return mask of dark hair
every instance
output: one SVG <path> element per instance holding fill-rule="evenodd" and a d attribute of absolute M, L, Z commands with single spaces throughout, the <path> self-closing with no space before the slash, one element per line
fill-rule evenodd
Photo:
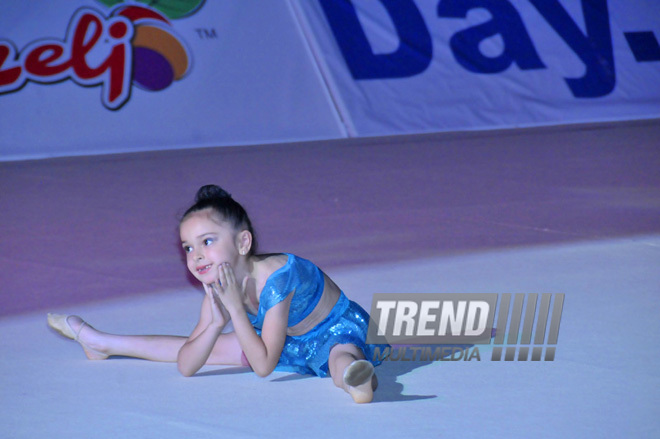
<path fill-rule="evenodd" d="M 182 215 L 181 223 L 189 214 L 209 208 L 219 215 L 223 219 L 231 223 L 234 228 L 238 230 L 248 230 L 252 236 L 252 245 L 247 255 L 255 255 L 257 244 L 256 234 L 247 213 L 241 204 L 235 201 L 228 192 L 216 185 L 204 185 L 198 190 L 195 199 L 195 203 Z"/>

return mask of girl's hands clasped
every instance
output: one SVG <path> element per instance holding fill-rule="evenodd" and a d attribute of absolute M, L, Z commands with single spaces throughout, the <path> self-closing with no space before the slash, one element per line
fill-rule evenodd
<path fill-rule="evenodd" d="M 219 285 L 217 281 L 212 284 L 203 284 L 205 292 L 210 302 L 210 307 L 212 319 L 212 324 L 223 327 L 228 323 L 231 318 L 227 310 L 221 301 L 217 293 Z"/>
<path fill-rule="evenodd" d="M 216 288 L 217 293 L 216 295 L 229 313 L 245 311 L 244 301 L 246 288 L 249 277 L 245 276 L 239 286 L 233 270 L 229 263 L 224 263 L 218 267 L 218 276 L 219 282 Z"/>

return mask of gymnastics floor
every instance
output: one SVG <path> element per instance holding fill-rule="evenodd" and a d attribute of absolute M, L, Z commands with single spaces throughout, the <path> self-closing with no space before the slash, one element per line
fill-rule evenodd
<path fill-rule="evenodd" d="M 0 163 L 0 277 L 0 438 L 140 438 L 361 437 L 656 438 L 660 433 L 660 178 L 660 120 L 540 128 L 169 151 Z M 372 405 L 356 405 L 328 379 L 279 373 L 261 378 L 241 367 L 208 366 L 191 379 L 180 376 L 175 365 L 123 358 L 88 362 L 78 344 L 59 336 L 46 326 L 45 312 L 76 313 L 102 331 L 127 334 L 188 334 L 196 324 L 202 293 L 186 273 L 177 239 L 177 218 L 190 203 L 199 185 L 219 183 L 245 205 L 257 230 L 261 251 L 288 251 L 315 261 L 349 296 L 369 310 L 375 293 L 563 293 L 565 297 L 554 361 L 490 361 L 491 345 L 480 346 L 480 361 L 387 361 L 377 368 L 380 385 Z"/>

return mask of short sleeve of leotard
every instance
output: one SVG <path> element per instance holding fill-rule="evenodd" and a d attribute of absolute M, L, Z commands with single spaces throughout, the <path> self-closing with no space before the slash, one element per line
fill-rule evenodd
<path fill-rule="evenodd" d="M 288 259 L 284 266 L 274 272 L 268 279 L 260 295 L 260 310 L 267 311 L 271 308 L 285 299 L 295 288 L 298 282 L 297 272 L 294 268 L 295 262 L 293 255 L 288 255 Z"/>
<path fill-rule="evenodd" d="M 248 314 L 253 325 L 259 329 L 262 325 L 265 314 L 268 310 L 288 297 L 290 293 L 295 293 L 290 306 L 288 325 L 292 326 L 301 321 L 314 307 L 322 294 L 324 282 L 322 273 L 314 264 L 307 260 L 288 253 L 288 259 L 284 266 L 274 272 L 266 282 L 260 296 L 259 310 L 256 316 Z"/>

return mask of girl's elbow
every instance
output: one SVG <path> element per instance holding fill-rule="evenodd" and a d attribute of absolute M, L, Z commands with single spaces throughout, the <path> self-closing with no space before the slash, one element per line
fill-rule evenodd
<path fill-rule="evenodd" d="M 185 357 L 181 355 L 180 351 L 177 360 L 177 368 L 180 373 L 185 377 L 190 377 L 194 375 L 200 368 L 195 368 L 189 364 L 189 362 L 185 360 Z"/>
<path fill-rule="evenodd" d="M 253 371 L 260 377 L 266 377 L 270 375 L 274 370 L 275 369 L 275 365 L 266 364 L 256 367 L 252 367 Z"/>
<path fill-rule="evenodd" d="M 272 370 L 262 369 L 264 370 L 255 370 L 254 373 L 255 373 L 262 378 L 266 378 L 267 376 L 271 374 Z"/>
<path fill-rule="evenodd" d="M 196 372 L 197 371 L 187 367 L 186 367 L 180 363 L 178 363 L 177 366 L 178 370 L 181 374 L 181 375 L 185 377 L 189 377 L 193 376 Z"/>
<path fill-rule="evenodd" d="M 254 371 L 258 376 L 263 378 L 268 376 L 269 374 L 270 376 L 271 371 L 265 370 L 255 369 Z"/>

